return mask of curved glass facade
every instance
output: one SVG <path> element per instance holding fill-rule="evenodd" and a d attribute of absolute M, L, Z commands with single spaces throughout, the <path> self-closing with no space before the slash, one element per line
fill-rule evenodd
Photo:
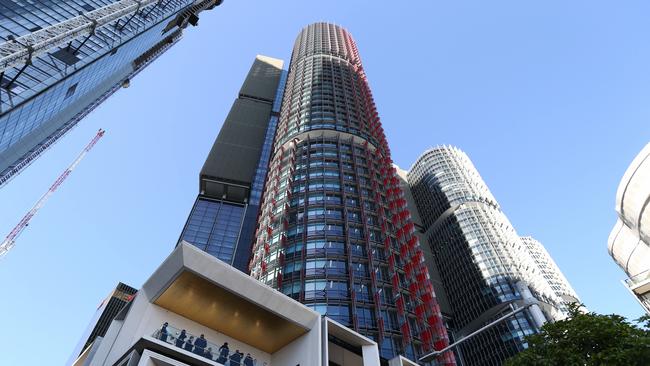
<path fill-rule="evenodd" d="M 353 39 L 345 29 L 330 24 L 317 23 L 303 29 L 295 43 L 264 193 L 250 268 L 252 276 L 378 342 L 382 357 L 389 359 L 399 354 L 412 358 L 448 344 L 447 336 L 405 201 L 393 168 L 388 147 Z M 440 364 L 453 364 L 453 355 L 449 352 L 439 359 Z"/>
<path fill-rule="evenodd" d="M 451 146 L 442 146 L 426 151 L 415 163 L 408 174 L 408 180 L 424 225 L 425 235 L 431 247 L 436 265 L 439 269 L 443 285 L 452 309 L 456 337 L 461 337 L 475 330 L 480 326 L 510 311 L 509 304 L 516 306 L 532 296 L 540 302 L 541 306 L 535 305 L 469 340 L 461 346 L 463 359 L 470 365 L 489 365 L 500 364 L 527 346 L 525 336 L 533 333 L 548 319 L 564 318 L 565 302 L 546 275 L 556 268 L 549 267 L 552 259 L 541 256 L 538 247 L 534 253 L 527 247 L 528 241 L 519 237 L 467 155 L 459 149 Z M 571 290 L 574 300 L 578 296 Z"/>

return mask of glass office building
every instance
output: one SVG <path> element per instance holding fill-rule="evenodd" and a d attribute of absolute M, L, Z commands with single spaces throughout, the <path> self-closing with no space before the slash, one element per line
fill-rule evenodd
<path fill-rule="evenodd" d="M 535 333 L 544 322 L 565 317 L 566 303 L 571 299 L 560 296 L 563 292 L 575 301 L 578 297 L 565 280 L 566 288 L 560 288 L 560 280 L 564 278 L 548 254 L 539 243 L 530 238 L 523 239 L 519 237 L 467 155 L 456 147 L 442 146 L 425 152 L 411 168 L 407 176 L 422 224 L 423 237 L 427 240 L 451 309 L 454 339 L 458 339 L 471 333 L 487 323 L 533 300 L 534 305 L 461 344 L 459 354 L 467 365 L 497 365 L 527 347 L 525 336 Z"/>
<path fill-rule="evenodd" d="M 399 353 L 413 360 L 427 352 L 447 346 L 448 339 L 406 203 L 393 167 L 388 147 L 355 42 L 345 29 L 331 24 L 317 23 L 302 29 L 295 42 L 263 197 L 250 268 L 253 277 L 339 322 L 377 341 L 383 358 L 390 359 Z M 448 352 L 438 359 L 439 364 L 454 364 L 453 355 Z"/>
<path fill-rule="evenodd" d="M 283 61 L 264 56 L 257 56 L 240 91 L 239 95 L 225 121 L 200 174 L 199 194 L 190 214 L 179 241 L 184 240 L 248 274 L 248 265 L 260 204 L 260 199 L 265 180 L 286 78 L 286 71 L 282 70 Z"/>
<path fill-rule="evenodd" d="M 62 1 L 48 0 L 32 1 L 0 0 L 0 185 L 6 183 L 73 127 L 82 118 L 122 86 L 127 87 L 131 78 L 181 38 L 182 29 L 189 24 L 197 25 L 199 13 L 220 4 L 222 0 L 170 0 L 158 1 L 78 0 Z"/>

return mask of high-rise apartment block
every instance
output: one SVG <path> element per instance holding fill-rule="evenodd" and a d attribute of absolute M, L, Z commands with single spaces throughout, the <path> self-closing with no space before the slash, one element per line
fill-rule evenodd
<path fill-rule="evenodd" d="M 565 311 L 564 305 L 572 303 L 580 303 L 578 296 L 544 246 L 539 241 L 532 237 L 528 236 L 520 238 L 536 264 L 534 270 L 538 272 L 550 286 L 557 297 L 563 300 L 560 306 Z"/>
<path fill-rule="evenodd" d="M 616 196 L 616 210 L 618 219 L 609 237 L 608 251 L 616 262 L 625 272 L 630 277 L 624 281 L 625 285 L 650 315 L 650 144 L 647 144 L 635 158 L 625 173 L 618 188 Z"/>
<path fill-rule="evenodd" d="M 179 242 L 184 240 L 247 273 L 251 250 L 260 204 L 261 196 L 278 119 L 278 115 L 287 73 L 282 69 L 284 61 L 264 56 L 257 56 L 208 156 L 199 175 L 199 193 L 180 238 Z"/>
<path fill-rule="evenodd" d="M 382 357 L 388 360 L 401 353 L 412 360 L 436 347 L 441 350 L 448 342 L 440 309 L 435 297 L 418 239 L 395 170 L 355 42 L 345 29 L 331 24 L 317 23 L 302 29 L 296 40 L 288 73 L 252 254 L 250 270 L 253 277 L 297 300 L 324 315 L 374 340 L 379 344 Z M 449 352 L 439 358 L 438 363 L 454 364 L 453 355 Z"/>
<path fill-rule="evenodd" d="M 189 24 L 196 25 L 200 11 L 211 9 L 220 4 L 222 0 L 142 0 L 80 0 L 68 1 L 44 0 L 33 2 L 1 0 L 0 8 L 0 187 L 29 164 L 73 127 L 86 115 L 121 87 L 128 86 L 130 79 L 179 40 L 183 29 Z"/>
<path fill-rule="evenodd" d="M 466 154 L 456 147 L 442 146 L 425 152 L 409 170 L 407 177 L 421 222 L 421 234 L 430 247 L 435 270 L 444 291 L 455 339 L 460 339 L 514 309 L 535 302 L 532 306 L 468 340 L 460 346 L 459 352 L 466 365 L 498 365 L 527 346 L 525 336 L 537 332 L 542 323 L 565 317 L 566 303 L 577 301 L 577 297 L 541 244 L 529 238 L 520 238 Z"/>

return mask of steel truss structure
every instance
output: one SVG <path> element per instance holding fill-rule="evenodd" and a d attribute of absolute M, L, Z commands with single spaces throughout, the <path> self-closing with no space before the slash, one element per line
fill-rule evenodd
<path fill-rule="evenodd" d="M 162 3 L 162 0 L 122 0 L 87 13 L 82 13 L 78 16 L 23 36 L 11 39 L 0 45 L 0 71 L 23 64 L 29 64 L 34 56 L 38 56 L 57 46 L 63 45 L 81 36 L 92 35 L 97 27 L 105 25 L 126 15 L 132 15 L 148 5 Z"/>

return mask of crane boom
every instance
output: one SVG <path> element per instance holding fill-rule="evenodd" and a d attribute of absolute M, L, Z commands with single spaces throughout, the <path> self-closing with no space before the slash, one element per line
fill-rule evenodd
<path fill-rule="evenodd" d="M 0 245 L 0 257 L 4 256 L 15 244 L 16 239 L 24 230 L 28 226 L 30 221 L 49 198 L 61 185 L 85 156 L 94 146 L 104 134 L 104 130 L 100 129 L 90 142 L 73 162 L 55 181 L 48 190 L 36 203 L 12 230 Z"/>

